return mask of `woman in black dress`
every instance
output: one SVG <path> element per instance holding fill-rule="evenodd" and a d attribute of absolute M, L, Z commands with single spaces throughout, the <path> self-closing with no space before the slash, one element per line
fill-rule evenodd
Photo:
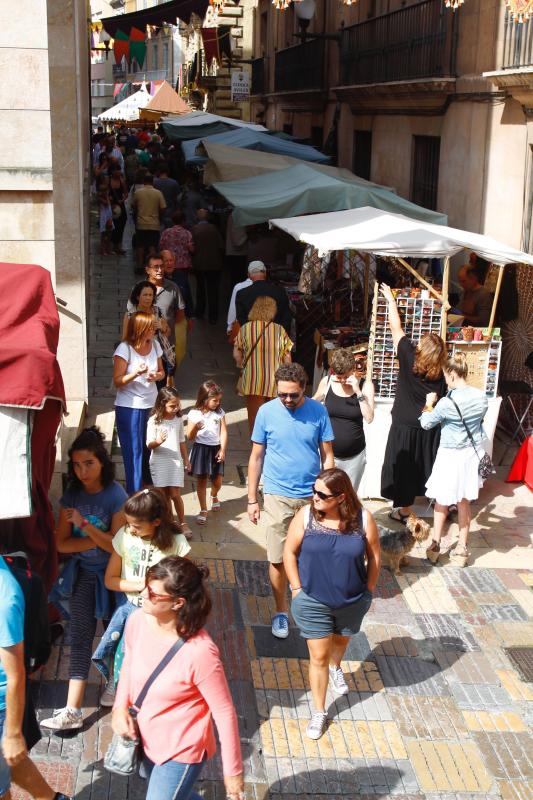
<path fill-rule="evenodd" d="M 435 333 L 425 334 L 416 346 L 404 333 L 394 297 L 389 286 L 382 284 L 380 290 L 388 303 L 389 323 L 399 362 L 399 371 L 394 402 L 391 413 L 392 421 L 387 443 L 381 477 L 381 495 L 393 501 L 393 510 L 388 514 L 390 518 L 405 524 L 415 498 L 425 494 L 425 487 L 431 473 L 440 440 L 440 429 L 424 430 L 420 427 L 419 418 L 428 393 L 436 393 L 438 397 L 445 396 L 446 390 L 442 369 L 447 357 L 445 342 Z"/>

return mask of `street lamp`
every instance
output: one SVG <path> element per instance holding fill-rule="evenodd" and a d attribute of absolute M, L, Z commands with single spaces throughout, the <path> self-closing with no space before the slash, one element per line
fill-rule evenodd
<path fill-rule="evenodd" d="M 315 39 L 331 40 L 340 43 L 342 32 L 334 33 L 308 33 L 309 25 L 315 14 L 316 8 L 316 0 L 296 0 L 294 8 L 297 19 L 299 24 L 300 32 L 293 35 L 301 40 L 305 43 L 309 37 Z"/>

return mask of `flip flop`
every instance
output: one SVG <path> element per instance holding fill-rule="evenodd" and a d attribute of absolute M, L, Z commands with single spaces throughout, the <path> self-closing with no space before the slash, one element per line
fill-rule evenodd
<path fill-rule="evenodd" d="M 410 515 L 405 515 L 400 512 L 398 508 L 394 510 L 392 510 L 388 513 L 388 517 L 392 520 L 400 523 L 403 525 L 405 525 L 409 516 Z"/>
<path fill-rule="evenodd" d="M 212 503 L 211 507 L 212 511 L 216 512 L 220 510 L 221 506 L 221 504 L 217 496 L 215 496 L 211 495 L 211 499 Z"/>
<path fill-rule="evenodd" d="M 196 523 L 200 525 L 205 525 L 207 521 L 208 510 L 201 510 L 197 516 L 196 517 Z"/>

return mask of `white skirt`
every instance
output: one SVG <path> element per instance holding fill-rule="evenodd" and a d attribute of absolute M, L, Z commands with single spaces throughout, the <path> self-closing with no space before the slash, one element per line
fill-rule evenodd
<path fill-rule="evenodd" d="M 464 499 L 471 501 L 478 498 L 479 490 L 483 485 L 483 481 L 478 473 L 479 458 L 471 445 L 463 448 L 449 448 L 439 447 L 431 474 L 426 484 L 426 496 L 435 500 L 439 505 L 449 506 L 457 503 Z M 483 456 L 484 452 L 482 448 L 478 447 L 479 454 Z"/>

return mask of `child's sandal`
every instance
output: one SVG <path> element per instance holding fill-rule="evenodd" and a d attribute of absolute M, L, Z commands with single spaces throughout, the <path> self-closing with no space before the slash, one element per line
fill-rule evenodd
<path fill-rule="evenodd" d="M 188 540 L 192 539 L 193 535 L 193 533 L 191 529 L 187 523 L 182 523 L 181 526 L 181 531 L 184 536 Z"/>
<path fill-rule="evenodd" d="M 196 523 L 200 525 L 205 525 L 207 521 L 208 510 L 201 510 L 196 517 Z"/>
<path fill-rule="evenodd" d="M 220 510 L 221 506 L 221 504 L 217 496 L 215 496 L 211 495 L 211 501 L 212 505 L 211 508 L 213 512 L 216 512 Z"/>

